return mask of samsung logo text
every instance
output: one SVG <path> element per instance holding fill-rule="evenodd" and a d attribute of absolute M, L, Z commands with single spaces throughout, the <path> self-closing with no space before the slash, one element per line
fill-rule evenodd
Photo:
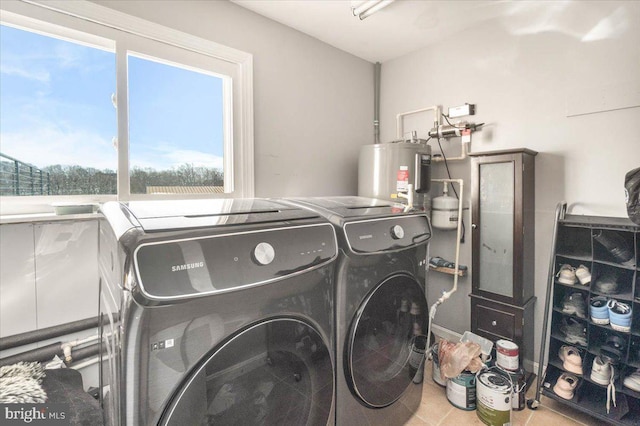
<path fill-rule="evenodd" d="M 174 265 L 171 267 L 171 271 L 174 272 L 182 271 L 191 269 L 202 268 L 204 267 L 204 262 L 197 262 L 193 263 L 190 263 L 178 265 Z"/>

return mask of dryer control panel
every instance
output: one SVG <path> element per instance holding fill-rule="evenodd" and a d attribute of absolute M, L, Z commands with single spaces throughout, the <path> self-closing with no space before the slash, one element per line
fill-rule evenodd
<path fill-rule="evenodd" d="M 431 238 L 431 227 L 428 218 L 424 215 L 416 215 L 414 216 L 400 216 L 389 218 L 383 218 L 349 222 L 344 225 L 344 231 L 349 246 L 354 253 L 363 254 L 371 254 L 399 250 L 426 243 Z"/>
<path fill-rule="evenodd" d="M 157 302 L 232 291 L 277 280 L 321 266 L 335 259 L 337 255 L 337 244 L 333 227 L 329 224 L 313 225 L 243 232 L 178 240 L 144 243 L 137 248 L 135 254 L 135 267 L 140 292 L 144 297 Z"/>

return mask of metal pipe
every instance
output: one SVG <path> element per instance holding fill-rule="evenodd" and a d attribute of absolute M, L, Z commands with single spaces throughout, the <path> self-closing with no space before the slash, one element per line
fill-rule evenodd
<path fill-rule="evenodd" d="M 57 342 L 38 348 L 30 350 L 0 359 L 0 367 L 13 364 L 19 362 L 39 362 L 52 359 L 56 355 L 62 355 L 62 347 L 61 349 L 62 342 Z"/>
<path fill-rule="evenodd" d="M 557 204 L 555 215 L 554 227 L 552 237 L 552 249 L 550 255 L 545 307 L 543 319 L 543 323 L 541 341 L 539 352 L 539 359 L 537 376 L 536 393 L 534 399 L 527 401 L 528 407 L 533 410 L 537 409 L 540 403 L 541 387 L 544 381 L 544 361 L 549 330 L 548 331 L 550 313 L 551 297 L 554 288 L 555 266 L 555 250 L 558 234 L 558 227 L 559 221 L 565 218 L 567 203 L 563 201 Z"/>
<path fill-rule="evenodd" d="M 73 361 L 81 360 L 98 355 L 100 350 L 101 344 L 97 343 L 92 345 L 81 348 L 78 348 L 73 351 Z"/>
<path fill-rule="evenodd" d="M 97 355 L 99 352 L 101 344 L 97 343 L 81 348 L 76 348 L 60 342 L 56 342 L 45 346 L 9 356 L 0 359 L 0 367 L 17 363 L 18 362 L 44 362 L 49 361 L 55 357 L 66 358 L 64 363 L 68 364 L 73 360 L 78 360 Z"/>
<path fill-rule="evenodd" d="M 75 363 L 70 366 L 72 368 L 76 370 L 79 370 L 100 362 L 100 358 L 98 357 L 93 357 L 95 358 L 86 359 L 81 362 Z M 103 387 L 99 387 L 100 390 Z"/>
<path fill-rule="evenodd" d="M 379 124 L 380 114 L 380 92 L 381 70 L 381 63 L 377 61 L 374 65 L 374 144 L 380 144 L 380 128 Z"/>
<path fill-rule="evenodd" d="M 75 321 L 63 324 L 23 333 L 6 337 L 0 338 L 0 350 L 4 350 L 46 340 L 73 333 L 86 330 L 97 327 L 100 321 L 100 317 L 96 317 Z"/>

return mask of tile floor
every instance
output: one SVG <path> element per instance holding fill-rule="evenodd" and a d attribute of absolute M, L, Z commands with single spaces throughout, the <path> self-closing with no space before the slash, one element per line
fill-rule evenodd
<path fill-rule="evenodd" d="M 441 387 L 432 380 L 431 362 L 428 362 L 425 372 L 425 378 L 422 401 L 418 410 L 405 425 L 416 426 L 462 426 L 473 425 L 484 426 L 477 416 L 476 411 L 466 411 L 456 408 L 447 400 L 445 388 Z M 541 396 L 541 404 L 536 411 L 526 408 L 521 411 L 512 411 L 511 426 L 560 426 L 583 425 L 594 426 L 603 424 L 598 420 L 583 413 L 574 410 L 554 400 Z M 527 398 L 533 398 L 535 394 L 535 381 L 527 394 Z"/>

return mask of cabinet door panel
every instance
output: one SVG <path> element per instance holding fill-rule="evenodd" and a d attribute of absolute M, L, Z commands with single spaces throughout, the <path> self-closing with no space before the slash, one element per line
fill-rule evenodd
<path fill-rule="evenodd" d="M 514 233 L 513 229 L 514 217 L 514 165 L 513 161 L 480 164 L 479 197 L 479 223 L 482 242 L 478 253 L 480 265 L 479 290 L 501 295 L 511 298 L 513 294 L 513 259 Z"/>
<path fill-rule="evenodd" d="M 535 180 L 534 151 L 521 149 L 513 150 L 471 154 L 472 158 L 471 176 L 472 180 L 472 240 L 473 254 L 472 263 L 474 272 L 472 278 L 473 294 L 512 305 L 523 306 L 534 296 L 534 285 L 535 191 L 534 184 Z"/>

